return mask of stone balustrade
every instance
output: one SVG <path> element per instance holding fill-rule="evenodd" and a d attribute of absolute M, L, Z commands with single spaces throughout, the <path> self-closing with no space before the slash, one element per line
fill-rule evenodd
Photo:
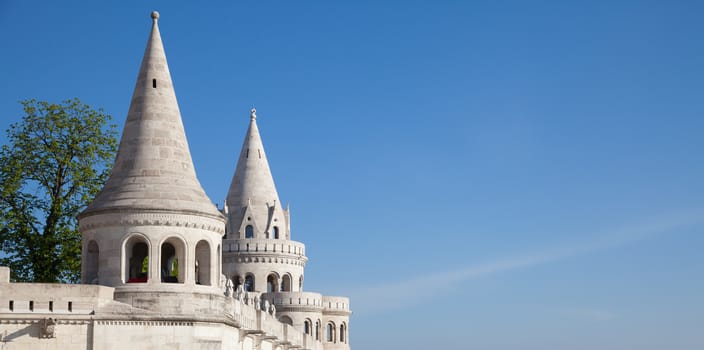
<path fill-rule="evenodd" d="M 329 296 L 322 296 L 322 304 L 325 311 L 343 311 L 350 312 L 349 302 L 349 298 L 345 297 Z"/>
<path fill-rule="evenodd" d="M 286 254 L 296 256 L 305 256 L 305 246 L 303 243 L 295 241 L 278 239 L 228 239 L 223 241 L 223 253 L 256 254 L 274 253 L 279 254 Z"/>
<path fill-rule="evenodd" d="M 113 288 L 96 285 L 78 285 L 43 283 L 6 283 L 3 287 L 3 291 L 0 295 L 0 313 L 19 314 L 23 313 L 66 314 L 90 314 L 101 306 L 113 301 L 114 292 Z"/>
<path fill-rule="evenodd" d="M 305 308 L 312 308 L 321 309 L 324 307 L 323 302 L 323 297 L 321 294 L 312 292 L 277 292 L 275 293 L 263 293 L 261 297 L 273 303 L 278 309 Z"/>

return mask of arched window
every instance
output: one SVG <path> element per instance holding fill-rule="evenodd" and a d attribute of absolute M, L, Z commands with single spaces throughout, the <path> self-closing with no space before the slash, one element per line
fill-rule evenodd
<path fill-rule="evenodd" d="M 340 332 L 339 337 L 340 343 L 345 343 L 346 341 L 346 327 L 345 323 L 342 323 L 340 326 Z"/>
<path fill-rule="evenodd" d="M 138 236 L 134 236 L 129 238 L 125 245 L 125 279 L 126 283 L 142 283 L 147 282 L 149 269 L 149 247 L 146 240 L 142 237 Z"/>
<path fill-rule="evenodd" d="M 246 291 L 250 292 L 254 292 L 255 284 L 255 280 L 253 275 L 251 274 L 247 274 L 244 281 L 244 285 L 243 289 Z"/>
<path fill-rule="evenodd" d="M 315 330 L 315 338 L 316 340 L 320 340 L 320 332 L 321 324 L 320 320 L 318 320 L 316 321 Z"/>
<path fill-rule="evenodd" d="M 336 328 L 334 324 L 330 322 L 330 323 L 327 324 L 326 329 L 326 341 L 329 342 L 334 342 L 334 340 L 335 332 Z"/>
<path fill-rule="evenodd" d="M 218 279 L 220 278 L 218 277 L 222 275 L 221 269 L 222 265 L 221 260 L 222 255 L 221 252 L 221 248 L 220 244 L 218 244 L 216 249 L 215 262 L 216 271 L 215 275 Z"/>
<path fill-rule="evenodd" d="M 299 279 L 299 289 L 297 290 L 302 291 L 303 291 L 303 283 L 304 279 L 302 274 Z"/>
<path fill-rule="evenodd" d="M 242 278 L 238 275 L 236 275 L 232 277 L 233 285 L 233 290 L 235 290 L 236 291 L 241 284 L 242 286 Z M 244 287 L 243 288 L 244 290 Z"/>
<path fill-rule="evenodd" d="M 254 236 L 253 226 L 251 225 L 247 225 L 245 229 L 245 238 L 253 238 Z"/>
<path fill-rule="evenodd" d="M 276 226 L 273 227 L 274 239 L 279 239 L 279 228 Z"/>
<path fill-rule="evenodd" d="M 304 333 L 310 335 L 312 335 L 312 322 L 310 319 L 306 319 L 304 322 Z"/>
<path fill-rule="evenodd" d="M 84 269 L 85 273 L 83 277 L 83 282 L 87 284 L 98 284 L 99 280 L 98 276 L 99 268 L 99 248 L 97 243 L 93 240 L 88 242 L 87 248 L 87 252 L 85 256 Z"/>
<path fill-rule="evenodd" d="M 282 277 L 281 290 L 283 292 L 290 292 L 291 290 L 291 276 L 287 274 L 286 274 Z"/>
<path fill-rule="evenodd" d="M 212 285 L 211 278 L 211 257 L 210 246 L 208 242 L 204 240 L 202 240 L 197 243 L 195 250 L 195 255 L 196 259 L 195 264 L 195 270 L 196 284 L 208 285 Z"/>
<path fill-rule="evenodd" d="M 267 292 L 270 293 L 274 292 L 278 292 L 277 288 L 278 286 L 278 278 L 275 274 L 271 273 L 267 278 Z"/>
<path fill-rule="evenodd" d="M 293 321 L 290 317 L 283 315 L 285 316 L 281 316 L 279 319 L 280 322 L 293 326 Z"/>
<path fill-rule="evenodd" d="M 161 261 L 160 266 L 161 282 L 168 283 L 176 283 L 183 282 L 183 280 L 179 278 L 179 262 L 184 260 L 180 259 L 178 255 L 183 255 L 183 247 L 179 247 L 182 254 L 177 254 L 177 249 L 174 245 L 172 240 L 171 242 L 167 241 L 162 244 L 161 249 Z"/>

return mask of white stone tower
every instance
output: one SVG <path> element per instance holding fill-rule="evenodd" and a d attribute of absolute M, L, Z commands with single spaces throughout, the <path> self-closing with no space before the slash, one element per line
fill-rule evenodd
<path fill-rule="evenodd" d="M 252 109 L 249 126 L 226 199 L 225 212 L 228 217 L 223 268 L 228 277 L 232 277 L 236 287 L 241 284 L 246 291 L 268 292 L 289 291 L 301 291 L 303 281 L 303 271 L 306 261 L 304 244 L 291 240 L 290 232 L 289 211 L 281 206 L 256 122 L 256 110 Z"/>
<path fill-rule="evenodd" d="M 78 218 L 83 242 L 83 283 L 93 283 L 116 287 L 115 298 L 138 307 L 162 312 L 181 313 L 194 312 L 207 303 L 208 295 L 223 293 L 220 285 L 221 251 L 221 238 L 224 233 L 225 219 L 206 195 L 196 177 L 157 22 L 160 14 L 152 12 L 153 24 L 141 65 L 111 176 L 96 198 Z"/>
<path fill-rule="evenodd" d="M 250 122 L 223 209 L 227 217 L 227 228 L 223 243 L 223 272 L 234 281 L 235 287 L 242 286 L 245 291 L 256 294 L 275 305 L 279 319 L 310 335 L 327 349 L 344 350 L 349 349 L 348 331 L 350 310 L 348 297 L 326 297 L 318 293 L 303 291 L 304 269 L 307 259 L 304 244 L 291 239 L 289 210 L 283 208 L 279 199 L 258 128 L 256 110 L 251 109 Z"/>

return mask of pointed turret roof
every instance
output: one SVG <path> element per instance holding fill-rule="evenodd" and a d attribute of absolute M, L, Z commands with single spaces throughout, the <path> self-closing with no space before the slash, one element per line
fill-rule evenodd
<path fill-rule="evenodd" d="M 240 154 L 232 181 L 227 196 L 227 205 L 231 207 L 238 207 L 243 208 L 251 205 L 258 208 L 277 207 L 281 206 L 270 168 L 268 163 L 259 131 L 256 122 L 256 110 L 252 108 L 250 116 L 250 122 Z"/>
<path fill-rule="evenodd" d="M 159 18 L 158 12 L 154 11 L 151 16 L 153 20 L 153 24 L 141 65 L 111 176 L 100 193 L 81 215 L 113 209 L 128 210 L 149 210 L 182 212 L 219 217 L 223 217 L 204 192 L 196 176 L 172 82 L 157 22 Z"/>

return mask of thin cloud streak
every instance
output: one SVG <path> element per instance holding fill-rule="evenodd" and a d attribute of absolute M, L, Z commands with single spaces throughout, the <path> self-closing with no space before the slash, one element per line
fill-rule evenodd
<path fill-rule="evenodd" d="M 354 308 L 360 313 L 378 313 L 395 310 L 414 305 L 424 300 L 431 293 L 436 298 L 441 292 L 449 293 L 457 283 L 476 278 L 493 275 L 504 272 L 522 269 L 550 263 L 632 243 L 654 237 L 670 233 L 675 229 L 695 224 L 704 221 L 704 209 L 699 209 L 684 211 L 674 215 L 662 216 L 641 224 L 598 232 L 590 235 L 590 239 L 586 241 L 539 252 L 511 257 L 468 266 L 460 269 L 435 273 L 400 281 L 376 285 L 353 291 L 350 298 L 355 304 Z M 422 286 L 433 286 L 432 290 Z"/>

